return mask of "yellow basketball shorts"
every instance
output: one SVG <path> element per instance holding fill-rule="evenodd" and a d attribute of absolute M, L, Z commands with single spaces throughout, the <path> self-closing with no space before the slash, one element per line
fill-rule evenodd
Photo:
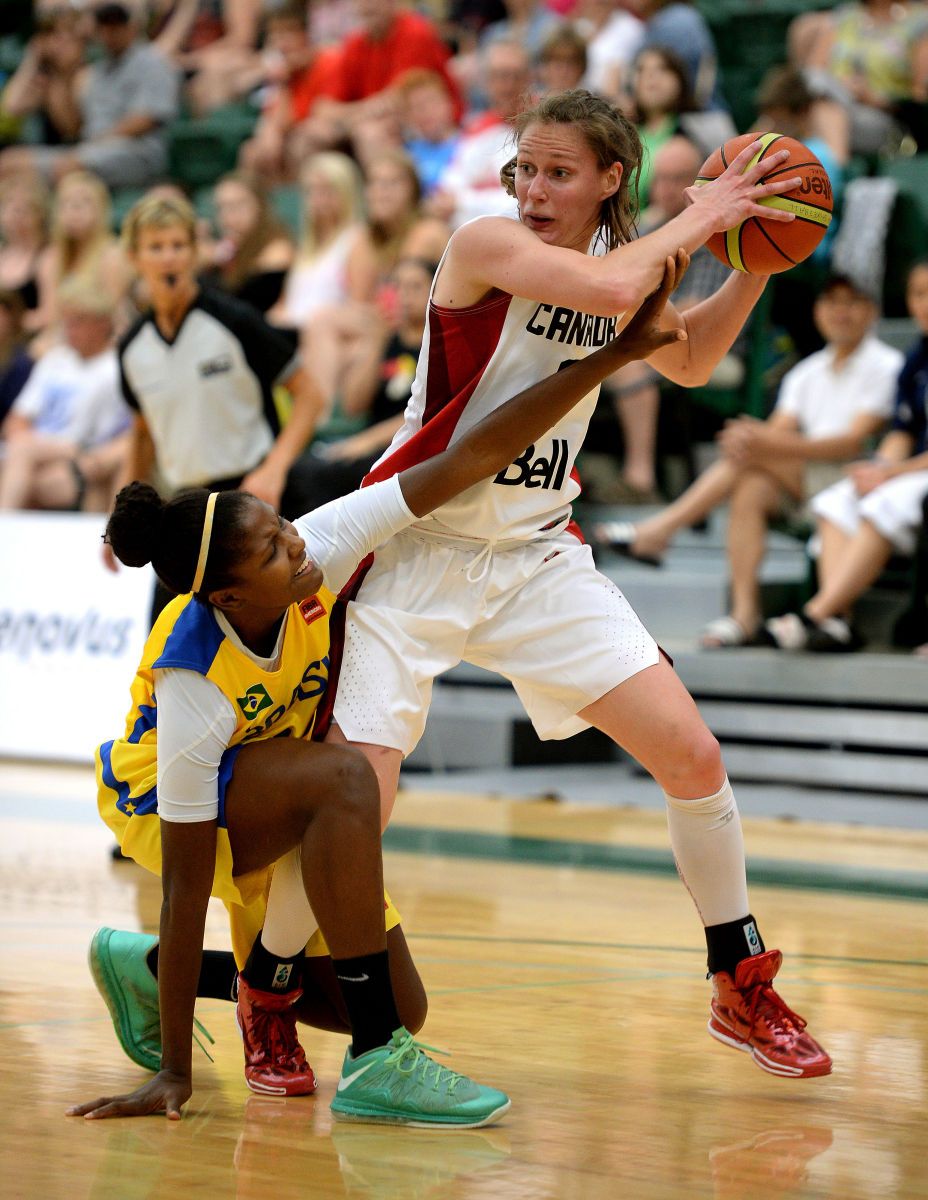
<path fill-rule="evenodd" d="M 219 812 L 216 847 L 216 858 L 211 895 L 223 901 L 229 913 L 233 950 L 238 966 L 242 967 L 264 922 L 267 897 L 275 865 L 242 875 L 234 875 L 231 846 L 225 822 L 225 793 L 238 747 L 232 747 L 223 757 L 219 774 Z M 157 799 L 154 787 L 133 800 L 127 786 L 117 782 L 98 751 L 96 757 L 99 813 L 125 854 L 147 870 L 160 877 L 162 870 L 161 819 L 157 810 Z M 318 928 L 306 946 L 307 956 L 328 956 L 329 950 Z M 401 917 L 386 891 L 384 897 L 385 927 L 388 931 L 401 923 Z"/>

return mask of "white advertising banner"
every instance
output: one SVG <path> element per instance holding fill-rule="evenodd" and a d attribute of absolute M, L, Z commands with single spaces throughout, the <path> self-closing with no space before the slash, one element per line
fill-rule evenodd
<path fill-rule="evenodd" d="M 147 633 L 153 581 L 152 568 L 109 571 L 102 562 L 100 541 L 106 519 L 101 515 L 61 513 L 0 513 L 0 755 L 72 762 L 90 762 L 97 744 L 122 732 L 129 705 L 129 689 Z"/>

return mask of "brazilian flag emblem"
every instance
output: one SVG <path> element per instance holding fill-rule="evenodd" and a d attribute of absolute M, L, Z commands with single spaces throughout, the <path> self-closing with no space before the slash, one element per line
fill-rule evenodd
<path fill-rule="evenodd" d="M 236 702 L 245 716 L 250 720 L 272 705 L 273 702 L 265 687 L 261 684 L 256 684 L 247 688 L 244 695 L 236 698 Z"/>

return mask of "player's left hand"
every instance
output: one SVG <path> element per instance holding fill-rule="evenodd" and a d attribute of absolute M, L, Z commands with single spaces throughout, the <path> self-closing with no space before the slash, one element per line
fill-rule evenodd
<path fill-rule="evenodd" d="M 663 278 L 657 290 L 646 297 L 617 340 L 625 354 L 632 352 L 634 359 L 646 359 L 660 349 L 686 339 L 686 332 L 678 327 L 662 328 L 661 324 L 665 308 L 671 294 L 682 280 L 689 266 L 691 256 L 681 247 L 674 256 L 668 256 L 665 262 Z"/>
<path fill-rule="evenodd" d="M 243 479 L 239 489 L 250 493 L 277 510 L 283 493 L 287 474 L 275 466 L 265 461 Z"/>
<path fill-rule="evenodd" d="M 131 1094 L 111 1097 L 104 1097 L 68 1108 L 65 1115 L 81 1116 L 87 1119 L 98 1119 L 123 1116 L 141 1116 L 163 1113 L 171 1120 L 180 1120 L 183 1104 L 191 1097 L 192 1089 L 190 1076 L 162 1070 Z"/>

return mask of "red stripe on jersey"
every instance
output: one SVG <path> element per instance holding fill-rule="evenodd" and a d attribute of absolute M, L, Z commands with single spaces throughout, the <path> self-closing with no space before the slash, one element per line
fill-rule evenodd
<path fill-rule="evenodd" d="M 447 448 L 457 424 L 497 347 L 512 298 L 509 294 L 494 291 L 489 298 L 477 305 L 462 309 L 452 309 L 429 304 L 429 344 L 424 408 L 421 428 L 364 478 L 364 486 L 387 479 L 407 468 L 430 458 Z"/>
<path fill-rule="evenodd" d="M 327 689 L 316 711 L 316 717 L 310 740 L 318 742 L 323 741 L 331 726 L 344 649 L 347 605 L 357 594 L 374 560 L 374 554 L 369 554 L 358 566 L 352 576 L 341 590 L 331 611 L 330 620 L 329 672 Z"/>

